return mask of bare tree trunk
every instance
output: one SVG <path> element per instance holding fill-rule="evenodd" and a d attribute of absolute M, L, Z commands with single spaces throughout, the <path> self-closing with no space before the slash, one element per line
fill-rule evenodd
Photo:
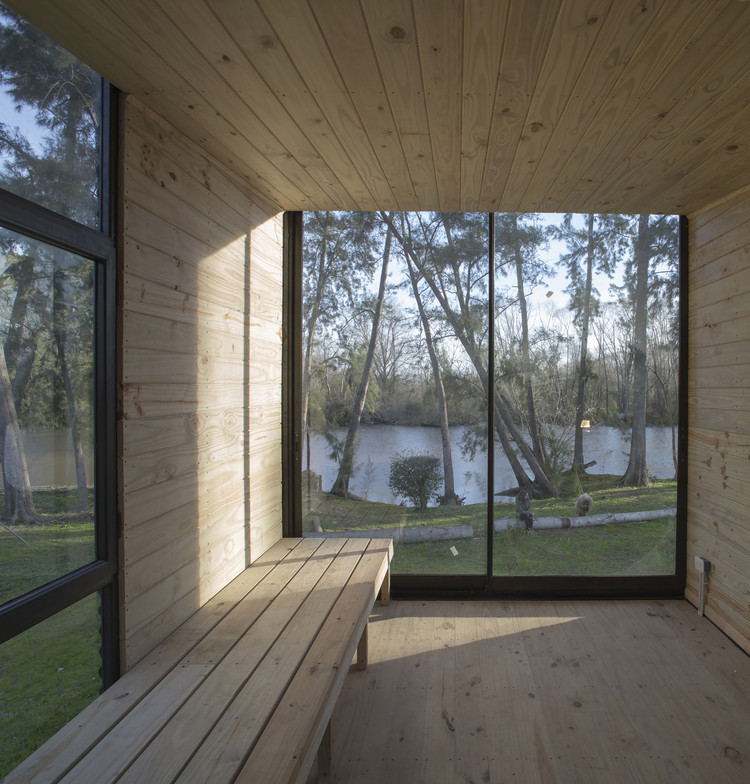
<path fill-rule="evenodd" d="M 77 509 L 84 512 L 88 507 L 88 492 L 84 456 L 80 437 L 76 404 L 65 349 L 65 334 L 61 328 L 55 327 L 54 334 L 68 410 L 68 420 L 71 431 L 77 486 Z"/>
<path fill-rule="evenodd" d="M 529 347 L 528 311 L 523 276 L 523 261 L 518 234 L 518 214 L 513 214 L 513 249 L 516 272 L 516 278 L 522 330 L 522 372 L 525 390 L 529 430 L 533 452 L 541 465 L 546 467 L 546 457 L 540 437 L 535 408 Z"/>
<path fill-rule="evenodd" d="M 594 214 L 589 214 L 587 227 L 588 239 L 586 270 L 586 280 L 582 316 L 580 357 L 575 416 L 573 469 L 579 471 L 584 472 L 583 432 L 582 423 L 584 412 L 586 379 L 588 370 L 587 365 L 587 354 L 593 267 L 594 247 Z"/>
<path fill-rule="evenodd" d="M 625 474 L 620 481 L 623 486 L 646 486 L 649 482 L 646 460 L 646 392 L 647 370 L 646 362 L 647 338 L 647 307 L 649 258 L 648 215 L 639 215 L 638 233 L 635 245 L 636 262 L 635 311 L 633 347 L 633 399 L 631 440 L 629 460 Z"/>
<path fill-rule="evenodd" d="M 460 502 L 455 490 L 455 484 L 452 457 L 452 450 L 446 398 L 439 364 L 432 337 L 432 333 L 429 321 L 425 312 L 418 286 L 415 271 L 408 256 L 406 257 L 407 266 L 412 288 L 423 328 L 437 393 L 437 404 L 441 430 L 444 482 L 444 493 L 440 504 L 447 505 L 455 505 Z"/>
<path fill-rule="evenodd" d="M 356 444 L 361 417 L 364 408 L 369 382 L 370 373 L 376 348 L 385 296 L 388 268 L 390 256 L 392 231 L 388 228 L 385 241 L 379 288 L 373 318 L 370 339 L 358 391 L 354 401 L 348 430 L 338 474 L 331 490 L 332 494 L 348 497 L 349 489 L 349 483 L 353 469 Z"/>
<path fill-rule="evenodd" d="M 9 377 L 5 360 L 4 351 L 0 351 L 0 430 L 3 436 L 2 466 L 5 494 L 4 516 L 8 520 L 14 522 L 18 520 L 33 520 L 37 518 L 30 485 L 24 448 L 13 402 Z"/>
<path fill-rule="evenodd" d="M 314 342 L 314 333 L 320 313 L 320 304 L 322 293 L 322 287 L 320 283 L 315 300 L 312 306 L 305 342 L 305 351 L 303 361 L 303 376 L 302 380 L 303 390 L 303 395 L 301 417 L 301 421 L 302 433 L 306 432 L 308 421 L 308 411 L 311 377 L 311 358 Z M 325 258 L 327 247 L 325 243 L 321 254 Z M 324 266 L 324 260 L 321 266 Z"/>

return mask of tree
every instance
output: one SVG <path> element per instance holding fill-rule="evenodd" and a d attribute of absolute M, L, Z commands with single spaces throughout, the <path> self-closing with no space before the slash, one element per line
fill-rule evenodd
<path fill-rule="evenodd" d="M 648 290 L 649 248 L 648 215 L 639 215 L 636 235 L 633 240 L 634 294 L 633 369 L 633 394 L 631 442 L 628 465 L 620 483 L 626 486 L 648 486 L 649 480 L 646 459 L 646 440 L 645 436 L 646 406 L 647 298 Z"/>
<path fill-rule="evenodd" d="M 537 418 L 533 384 L 533 370 L 530 358 L 529 335 L 529 319 L 526 295 L 526 287 L 542 283 L 543 277 L 550 274 L 549 268 L 539 259 L 539 253 L 547 244 L 547 234 L 531 216 L 514 213 L 503 213 L 495 216 L 496 228 L 496 251 L 498 255 L 497 271 L 506 276 L 511 268 L 515 274 L 517 301 L 521 319 L 521 376 L 525 392 L 525 401 L 528 420 L 528 429 L 534 454 L 541 465 L 546 467 L 546 459 Z"/>
<path fill-rule="evenodd" d="M 4 356 L 4 352 L 0 352 L 0 433 L 2 437 L 2 471 L 5 490 L 4 513 L 5 518 L 13 522 L 20 520 L 34 520 L 36 516 L 28 473 L 25 452 L 13 402 L 10 381 Z"/>
<path fill-rule="evenodd" d="M 413 242 L 390 222 L 394 235 L 439 304 L 444 318 L 476 371 L 486 395 L 492 399 L 499 415 L 496 419 L 496 429 L 505 453 L 520 485 L 531 487 L 532 483 L 511 447 L 511 437 L 534 474 L 534 481 L 542 493 L 552 494 L 553 490 L 544 470 L 527 441 L 523 437 L 515 422 L 507 402 L 489 379 L 482 341 L 486 338 L 487 320 L 487 277 L 489 273 L 486 246 L 486 226 L 474 216 L 437 213 L 428 222 L 420 214 L 420 253 L 416 252 Z M 384 212 L 380 218 L 388 222 Z"/>
<path fill-rule="evenodd" d="M 98 121 L 101 96 L 101 78 L 14 13 L 3 8 L 0 29 L 0 83 L 19 111 L 32 112 L 38 129 L 43 129 L 42 139 L 32 144 L 20 131 L 0 122 L 1 183 L 9 190 L 91 227 L 99 226 Z M 57 347 L 59 377 L 66 395 L 77 470 L 80 498 L 87 494 L 78 426 L 77 405 L 70 353 L 65 346 L 65 323 L 58 319 L 55 326 L 50 326 L 51 309 L 45 305 L 53 291 L 52 277 L 70 264 L 69 256 L 29 239 L 4 233 L 6 254 L 14 255 L 21 267 L 8 266 L 3 277 L 17 283 L 10 327 L 4 343 L 0 384 L 0 438 L 4 439 L 2 454 L 7 506 L 11 498 L 12 516 L 33 515 L 33 506 L 16 412 L 25 398 L 40 339 L 52 332 Z M 31 328 L 32 317 L 38 320 L 40 326 Z M 67 259 L 58 265 L 57 256 Z"/>
<path fill-rule="evenodd" d="M 83 450 L 81 440 L 78 409 L 72 376 L 72 368 L 68 350 L 68 338 L 69 332 L 67 324 L 71 320 L 71 310 L 75 310 L 73 287 L 66 283 L 65 268 L 57 265 L 53 273 L 53 334 L 67 408 L 68 422 L 72 439 L 78 498 L 77 507 L 80 511 L 88 508 L 88 490 Z"/>
<path fill-rule="evenodd" d="M 677 237 L 675 219 L 664 216 L 638 215 L 635 222 L 632 259 L 627 269 L 625 284 L 631 295 L 634 306 L 633 339 L 633 394 L 631 442 L 628 465 L 620 483 L 625 486 L 646 486 L 649 482 L 646 452 L 647 368 L 647 344 L 649 297 L 658 296 L 659 292 L 674 285 L 674 277 L 668 276 L 663 279 L 650 275 L 651 265 L 663 262 L 675 269 L 677 264 Z"/>
<path fill-rule="evenodd" d="M 32 146 L 22 133 L 0 122 L 0 152 L 3 156 L 4 168 L 0 181 L 13 192 L 89 226 L 99 226 L 98 145 L 101 78 L 92 70 L 56 44 L 14 12 L 3 9 L 4 24 L 0 25 L 0 83 L 19 109 L 33 110 L 36 126 L 49 132 L 40 145 Z"/>
<path fill-rule="evenodd" d="M 386 286 L 391 249 L 391 231 L 387 228 L 382 256 L 381 272 L 379 286 L 372 313 L 371 333 L 357 392 L 353 402 L 347 435 L 337 477 L 331 490 L 332 494 L 348 497 L 350 480 L 353 468 L 356 445 L 359 427 L 369 383 L 371 369 L 379 335 L 380 323 L 386 292 Z"/>
<path fill-rule="evenodd" d="M 344 313 L 352 310 L 365 285 L 371 278 L 374 266 L 374 217 L 367 213 L 310 212 L 306 214 L 303 254 L 303 334 L 304 338 L 303 375 L 302 430 L 306 429 L 313 369 L 312 360 L 315 343 L 320 339 L 319 328 L 331 328 Z"/>
<path fill-rule="evenodd" d="M 589 375 L 588 362 L 588 348 L 589 326 L 592 313 L 597 307 L 597 293 L 593 286 L 593 271 L 605 274 L 611 278 L 619 257 L 626 250 L 626 219 L 620 216 L 588 214 L 585 218 L 584 228 L 575 227 L 573 214 L 565 214 L 562 225 L 555 233 L 558 238 L 566 242 L 569 251 L 560 258 L 566 266 L 570 283 L 566 290 L 570 296 L 570 307 L 580 331 L 580 356 L 578 368 L 574 422 L 574 439 L 573 468 L 578 471 L 584 471 L 583 436 L 582 422 L 584 418 L 586 383 Z"/>
<path fill-rule="evenodd" d="M 441 438 L 443 457 L 443 469 L 444 491 L 440 501 L 442 505 L 456 505 L 461 501 L 455 491 L 455 484 L 451 441 L 447 402 L 440 365 L 435 346 L 430 321 L 427 315 L 419 285 L 419 277 L 414 265 L 408 255 L 405 256 L 408 275 L 423 331 L 436 391 L 438 416 L 441 430 Z M 406 234 L 406 221 L 402 215 L 401 227 Z"/>
<path fill-rule="evenodd" d="M 416 361 L 416 354 L 419 350 L 420 338 L 413 328 L 409 318 L 399 306 L 387 301 L 381 318 L 380 331 L 372 368 L 373 377 L 378 386 L 381 400 L 385 398 L 387 404 L 396 395 L 398 383 L 408 365 Z"/>

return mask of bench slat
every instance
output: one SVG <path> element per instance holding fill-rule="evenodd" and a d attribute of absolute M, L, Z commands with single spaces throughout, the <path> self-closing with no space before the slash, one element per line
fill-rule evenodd
<path fill-rule="evenodd" d="M 305 658 L 310 646 L 329 616 L 350 576 L 358 565 L 365 547 L 360 542 L 348 540 L 336 559 L 273 646 L 252 678 L 237 696 L 219 722 L 180 777 L 180 782 L 232 782 L 277 707 L 287 687 Z"/>
<path fill-rule="evenodd" d="M 158 765 L 180 769 L 184 763 L 173 747 L 168 754 L 154 757 L 153 742 L 164 730 L 168 735 L 179 731 L 181 715 L 191 716 L 189 737 L 183 741 L 187 755 L 210 729 L 213 719 L 210 706 L 203 704 L 201 687 L 208 683 L 213 702 L 218 705 L 224 704 L 251 674 L 264 650 L 278 635 L 284 624 L 281 615 L 275 623 L 268 610 L 316 581 L 340 547 L 339 543 L 331 548 L 298 548 L 254 587 L 232 611 L 192 651 L 184 661 L 141 701 L 138 710 L 123 718 L 59 784 L 77 784 L 87 782 L 102 784 L 127 779 L 140 782 L 156 780 L 155 776 L 132 777 L 124 772 L 144 753 Z M 182 674 L 185 669 L 195 674 L 192 681 L 185 680 Z M 298 605 L 292 603 L 287 610 L 291 617 Z M 235 633 L 230 637 L 221 626 L 227 626 Z M 169 706 L 169 711 L 160 709 L 163 703 Z M 223 630 L 217 641 L 214 632 Z M 247 617 L 243 611 L 247 605 L 249 610 Z M 238 658 L 241 666 L 233 664 Z"/>
<path fill-rule="evenodd" d="M 228 654 L 174 716 L 120 780 L 122 784 L 139 784 L 145 781 L 172 782 L 190 762 L 196 751 L 213 732 L 248 681 L 259 684 L 267 680 L 263 673 L 268 667 L 269 658 L 312 590 L 318 587 L 336 560 L 343 543 L 339 541 L 334 547 L 319 548 L 303 562 L 294 577 L 281 588 L 274 586 L 278 596 L 244 635 L 237 640 Z M 255 715 L 264 708 L 264 703 L 259 701 L 252 706 Z M 223 781 L 221 777 L 211 777 L 204 781 Z M 280 661 L 273 661 L 271 665 L 280 670 Z M 255 591 L 263 590 L 266 586 L 262 583 Z"/>
<path fill-rule="evenodd" d="M 240 784 L 304 781 L 319 747 L 357 646 L 392 557 L 392 541 L 370 540 L 366 552 L 330 614 L 248 760 L 236 780 Z"/>
<path fill-rule="evenodd" d="M 120 678 L 117 682 L 82 711 L 5 778 L 3 784 L 51 784 L 58 781 L 135 707 L 226 615 L 259 582 L 303 543 L 297 539 L 282 539 L 208 602 L 160 644 Z"/>
<path fill-rule="evenodd" d="M 207 782 L 304 780 L 323 736 L 344 679 L 359 643 L 359 662 L 366 666 L 366 624 L 381 583 L 385 602 L 388 596 L 387 578 L 393 550 L 391 541 L 355 539 L 283 539 L 228 585 L 3 781 L 72 784 L 140 784 L 144 782 Z"/>

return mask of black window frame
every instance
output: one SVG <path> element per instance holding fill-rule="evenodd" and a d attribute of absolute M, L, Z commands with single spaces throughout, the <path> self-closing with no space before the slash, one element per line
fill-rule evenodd
<path fill-rule="evenodd" d="M 684 598 L 687 574 L 687 482 L 688 274 L 688 219 L 679 215 L 679 305 L 680 311 L 678 373 L 679 384 L 675 572 L 669 575 L 619 576 L 506 576 L 493 573 L 492 537 L 488 536 L 486 573 L 467 575 L 433 574 L 391 576 L 391 594 L 403 598 L 453 598 L 535 599 L 594 598 Z M 302 278 L 303 212 L 287 212 L 284 216 L 284 342 L 282 360 L 282 498 L 283 536 L 302 537 L 302 490 L 301 486 L 302 438 L 300 427 L 302 371 Z M 494 295 L 489 291 L 489 376 L 494 379 Z M 494 269 L 494 213 L 488 213 L 488 252 Z M 494 472 L 492 449 L 488 450 L 490 483 Z M 493 432 L 493 407 L 488 405 L 488 429 Z M 488 501 L 488 531 L 492 530 L 493 508 Z M 489 283 L 494 287 L 494 276 Z"/>
<path fill-rule="evenodd" d="M 118 350 L 116 221 L 118 156 L 117 147 L 119 119 L 117 90 L 102 78 L 102 125 L 100 151 L 101 192 L 100 207 L 100 230 L 93 229 L 0 188 L 0 226 L 46 243 L 94 262 L 94 341 L 95 387 L 94 391 L 95 447 L 94 468 L 95 484 L 95 559 L 88 564 L 7 602 L 0 607 L 0 645 L 94 593 L 100 592 L 102 674 L 102 688 L 108 688 L 119 676 L 119 637 L 117 477 L 116 418 Z"/>

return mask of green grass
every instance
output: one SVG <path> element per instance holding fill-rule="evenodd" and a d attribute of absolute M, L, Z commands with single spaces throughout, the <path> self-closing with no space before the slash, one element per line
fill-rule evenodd
<path fill-rule="evenodd" d="M 592 575 L 605 576 L 670 574 L 674 572 L 675 523 L 674 518 L 643 523 L 625 523 L 593 526 L 589 529 L 539 530 L 534 537 L 519 529 L 495 535 L 493 554 L 494 574 L 499 575 Z M 485 570 L 486 536 L 476 536 L 472 539 L 447 540 L 438 542 L 405 543 L 396 545 L 392 568 L 394 574 L 483 574 Z M 451 546 L 456 548 L 458 555 L 453 556 Z"/>
<path fill-rule="evenodd" d="M 0 646 L 0 779 L 96 697 L 101 688 L 100 627 L 97 595 L 92 595 Z M 94 535 L 92 513 L 75 511 L 76 494 L 65 491 L 44 491 L 33 494 L 40 520 L 35 524 L 12 525 L 10 529 L 28 542 L 29 547 L 0 526 L 0 603 L 4 603 L 92 561 L 94 557 Z"/>
<path fill-rule="evenodd" d="M 34 500 L 40 522 L 33 524 L 13 524 L 8 527 L 26 542 L 28 546 L 4 528 L 0 527 L 0 604 L 8 601 L 89 563 L 95 559 L 95 551 L 93 517 L 91 512 L 79 512 L 74 509 L 75 493 L 51 491 L 34 493 Z"/>
<path fill-rule="evenodd" d="M 675 518 L 668 519 L 636 523 L 620 523 L 563 530 L 539 529 L 534 537 L 517 530 L 496 534 L 493 547 L 494 574 L 532 575 L 629 575 L 670 574 L 674 572 Z M 472 525 L 474 538 L 431 542 L 397 544 L 393 564 L 393 574 L 481 574 L 485 573 L 487 512 L 484 504 L 450 507 L 433 507 L 421 512 L 397 505 L 347 499 L 321 494 L 315 497 L 303 521 L 303 530 L 312 530 L 315 516 L 325 531 L 337 531 L 398 528 L 403 527 Z M 675 507 L 676 501 L 676 480 L 657 481 L 644 488 L 617 487 L 617 476 L 584 475 L 566 477 L 566 497 L 538 500 L 532 504 L 536 517 L 574 516 L 574 499 L 584 490 L 593 498 L 592 514 L 607 512 L 631 512 Z M 515 517 L 513 503 L 495 503 L 494 518 Z M 457 557 L 449 549 L 453 546 L 459 552 Z"/>
<path fill-rule="evenodd" d="M 91 702 L 99 693 L 101 685 L 99 670 L 101 665 L 98 606 L 98 597 L 94 594 L 0 646 L 0 777 L 4 776 Z"/>

